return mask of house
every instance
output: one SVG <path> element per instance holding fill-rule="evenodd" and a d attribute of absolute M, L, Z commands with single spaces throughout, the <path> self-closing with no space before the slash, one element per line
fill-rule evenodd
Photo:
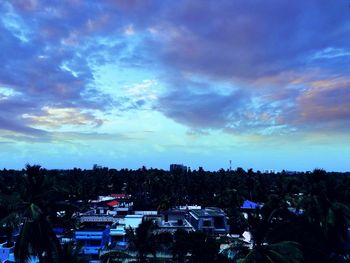
<path fill-rule="evenodd" d="M 131 195 L 123 194 L 112 194 L 108 196 L 99 196 L 98 199 L 93 202 L 94 203 L 93 207 L 96 211 L 96 213 L 105 214 L 122 215 L 126 215 L 131 213 L 133 209 L 133 202 L 131 198 Z"/>
<path fill-rule="evenodd" d="M 134 211 L 133 215 L 143 215 L 143 220 L 148 220 L 152 221 L 157 224 L 162 221 L 162 215 L 159 214 L 158 211 L 154 210 L 143 211 L 139 210 L 138 211 Z"/>
<path fill-rule="evenodd" d="M 175 233 L 177 229 L 182 229 L 188 232 L 193 231 L 194 229 L 187 219 L 188 211 L 183 209 L 175 208 L 167 210 L 164 210 L 160 212 L 161 218 L 160 217 L 161 220 L 156 221 L 156 222 L 158 226 L 158 232 L 166 232 Z"/>
<path fill-rule="evenodd" d="M 110 227 L 101 225 L 100 226 L 96 225 L 95 226 L 85 227 L 75 231 L 75 239 L 78 243 L 82 245 L 82 253 L 88 255 L 98 255 L 100 250 L 108 244 L 109 240 Z"/>
<path fill-rule="evenodd" d="M 241 208 L 241 210 L 251 210 L 249 211 L 259 209 L 263 207 L 263 205 L 261 204 L 259 204 L 249 200 L 245 200 L 242 205 Z"/>
<path fill-rule="evenodd" d="M 13 245 L 8 246 L 6 242 L 0 244 L 0 262 L 9 263 L 15 263 L 14 251 L 15 243 L 11 244 Z M 33 256 L 27 261 L 33 263 L 38 263 L 39 261 L 39 259 L 37 257 Z"/>
<path fill-rule="evenodd" d="M 185 230 L 185 231 L 189 232 L 194 230 L 194 229 L 190 223 L 185 219 L 178 219 L 176 220 L 170 220 L 166 221 L 162 220 L 162 221 L 158 223 L 158 232 L 165 232 L 174 233 L 179 229 Z"/>
<path fill-rule="evenodd" d="M 130 213 L 131 213 L 133 206 L 133 202 L 129 200 L 117 200 L 115 199 L 111 201 L 106 203 L 106 204 L 113 212 L 113 214 L 120 215 L 126 215 Z"/>
<path fill-rule="evenodd" d="M 132 213 L 133 207 L 133 202 L 131 199 L 131 195 L 121 194 L 112 194 L 108 196 L 99 196 L 97 200 L 93 200 L 92 202 L 91 210 L 85 212 L 78 215 L 80 222 L 98 222 L 103 223 L 110 224 L 118 222 L 118 217 L 124 216 L 128 214 Z"/>
<path fill-rule="evenodd" d="M 14 255 L 14 244 L 11 245 L 13 246 L 7 246 L 7 242 L 0 244 L 0 262 L 15 262 Z"/>
<path fill-rule="evenodd" d="M 227 218 L 225 212 L 219 208 L 213 207 L 208 207 L 208 208 L 192 210 L 189 211 L 189 219 L 190 223 L 195 230 L 199 230 L 209 234 L 229 234 L 229 226 L 227 222 Z"/>
<path fill-rule="evenodd" d="M 120 249 L 126 249 L 127 245 L 126 235 L 127 233 L 127 229 L 129 228 L 134 230 L 141 224 L 144 217 L 143 215 L 127 215 L 123 218 L 120 218 L 118 222 L 111 226 L 109 236 L 110 234 L 110 247 Z"/>
<path fill-rule="evenodd" d="M 98 223 L 107 225 L 108 224 L 110 225 L 118 221 L 118 217 L 117 219 L 113 214 L 109 213 L 109 210 L 108 210 L 104 213 L 100 210 L 102 209 L 94 209 L 78 215 L 77 214 L 79 223 Z"/>
<path fill-rule="evenodd" d="M 262 208 L 263 206 L 263 204 L 256 203 L 252 201 L 248 200 L 245 200 L 240 208 L 241 211 L 245 219 L 248 219 L 248 215 L 253 212 Z"/>

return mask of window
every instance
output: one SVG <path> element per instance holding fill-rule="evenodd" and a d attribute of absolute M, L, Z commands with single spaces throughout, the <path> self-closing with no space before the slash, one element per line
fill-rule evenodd
<path fill-rule="evenodd" d="M 203 220 L 203 227 L 211 227 L 212 226 L 212 222 L 209 220 Z"/>
<path fill-rule="evenodd" d="M 224 223 L 224 218 L 222 217 L 214 217 L 214 225 L 216 229 L 221 229 L 225 228 Z"/>
<path fill-rule="evenodd" d="M 90 240 L 89 244 L 90 242 L 90 246 L 101 246 L 101 240 Z"/>

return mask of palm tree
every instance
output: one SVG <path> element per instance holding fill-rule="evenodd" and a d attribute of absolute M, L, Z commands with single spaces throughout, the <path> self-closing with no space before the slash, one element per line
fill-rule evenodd
<path fill-rule="evenodd" d="M 301 262 L 303 258 L 299 243 L 292 241 L 283 241 L 269 244 L 268 240 L 268 236 L 271 231 L 272 226 L 272 222 L 274 219 L 275 210 L 267 218 L 261 211 L 257 211 L 255 215 L 250 215 L 248 219 L 249 226 L 250 232 L 252 236 L 252 248 L 246 256 L 243 261 L 245 263 L 296 263 Z"/>
<path fill-rule="evenodd" d="M 127 236 L 129 243 L 129 249 L 136 252 L 138 257 L 138 261 L 142 263 L 146 261 L 147 254 L 152 254 L 155 258 L 157 249 L 156 241 L 156 236 L 154 232 L 156 227 L 153 222 L 149 220 L 144 220 L 138 227 L 135 231 L 129 227 L 127 230 Z"/>
<path fill-rule="evenodd" d="M 189 235 L 189 250 L 191 255 L 190 260 L 190 262 L 197 263 L 209 263 L 218 262 L 219 256 L 219 245 L 212 237 L 207 235 L 202 232 L 198 231 L 194 232 L 190 232 Z"/>
<path fill-rule="evenodd" d="M 181 263 L 185 262 L 185 257 L 189 251 L 190 244 L 189 239 L 189 233 L 182 229 L 178 229 L 174 234 L 174 240 L 172 250 L 173 254 L 173 258 L 178 260 L 179 263 Z"/>
<path fill-rule="evenodd" d="M 87 261 L 87 260 L 81 253 L 81 249 L 82 247 L 78 245 L 76 245 L 72 242 L 70 242 L 62 245 L 62 251 L 60 261 L 62 263 L 83 263 Z"/>
<path fill-rule="evenodd" d="M 120 251 L 116 250 L 108 250 L 110 251 L 105 251 L 101 253 L 99 259 L 101 263 L 108 263 L 117 262 L 121 262 L 125 259 L 131 258 L 131 256 L 125 252 Z"/>
<path fill-rule="evenodd" d="M 338 197 L 334 185 L 334 179 L 329 176 L 324 170 L 317 169 L 308 177 L 307 186 L 307 190 L 300 200 L 300 206 L 304 211 L 303 218 L 305 221 L 305 228 L 312 232 L 312 235 L 318 237 L 317 241 L 318 249 L 323 255 L 324 262 L 329 262 L 329 257 L 332 257 L 332 255 L 341 253 L 341 248 L 343 243 L 348 237 L 348 228 L 350 225 L 350 208 L 348 204 L 344 203 Z"/>
<path fill-rule="evenodd" d="M 278 243 L 272 244 L 256 244 L 243 260 L 243 263 L 300 263 L 302 260 L 302 254 L 298 243 L 290 241 L 283 241 Z"/>
<path fill-rule="evenodd" d="M 249 252 L 249 243 L 245 241 L 239 239 L 235 239 L 230 242 L 227 247 L 223 249 L 220 253 L 224 256 L 230 260 L 235 262 L 246 256 Z"/>
<path fill-rule="evenodd" d="M 124 259 L 128 259 L 133 257 L 128 254 L 128 253 L 122 251 L 116 250 L 108 250 L 110 251 L 105 251 L 100 254 L 100 262 L 103 263 L 121 262 L 123 262 Z"/>
<path fill-rule="evenodd" d="M 30 257 L 37 256 L 40 262 L 50 262 L 54 263 L 59 261 L 61 250 L 60 244 L 52 228 L 48 219 L 48 214 L 51 198 L 54 191 L 52 184 L 44 175 L 40 166 L 36 165 L 33 166 L 27 165 L 26 166 L 22 192 L 18 193 L 14 193 L 10 196 L 6 195 L 1 196 L 0 201 L 2 205 L 7 205 L 8 213 L 1 221 L 2 224 L 10 225 L 20 223 L 20 233 L 15 246 L 15 257 L 18 262 L 23 263 L 27 261 Z"/>

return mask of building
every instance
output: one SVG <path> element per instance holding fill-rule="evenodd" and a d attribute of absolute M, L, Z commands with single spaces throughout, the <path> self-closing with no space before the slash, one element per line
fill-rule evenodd
<path fill-rule="evenodd" d="M 186 172 L 187 170 L 187 166 L 185 166 L 182 164 L 171 164 L 170 167 L 170 172 Z"/>
<path fill-rule="evenodd" d="M 108 224 L 110 225 L 118 221 L 118 218 L 114 215 L 109 212 L 109 210 L 99 209 L 97 208 L 78 215 L 78 220 L 81 224 L 88 223 L 98 223 L 107 225 Z"/>
<path fill-rule="evenodd" d="M 119 195 L 114 194 L 110 195 L 115 198 L 105 204 L 117 215 L 126 215 L 131 213 L 133 209 L 133 202 L 130 195 L 119 194 Z"/>
<path fill-rule="evenodd" d="M 159 222 L 158 223 L 158 232 L 163 232 L 174 233 L 179 229 L 185 230 L 185 231 L 189 232 L 194 230 L 194 229 L 190 223 L 184 218 L 182 219 L 170 219 L 167 221 L 163 220 Z"/>
<path fill-rule="evenodd" d="M 126 233 L 128 228 L 135 230 L 141 223 L 143 219 L 144 215 L 126 215 L 125 217 L 120 219 L 117 223 L 113 224 L 110 230 L 110 247 L 120 249 L 126 249 L 127 247 Z"/>
<path fill-rule="evenodd" d="M 160 220 L 156 221 L 156 222 L 158 226 L 158 231 L 161 232 L 165 232 L 174 233 L 177 231 L 176 230 L 180 229 L 184 230 L 188 232 L 195 230 L 194 229 L 187 219 L 188 214 L 188 210 L 176 208 L 172 208 L 174 209 L 164 210 L 160 212 Z"/>
<path fill-rule="evenodd" d="M 250 211 L 260 209 L 264 206 L 263 205 L 249 200 L 245 200 L 240 208 L 241 208 L 242 211 Z"/>
<path fill-rule="evenodd" d="M 108 226 L 104 226 L 100 225 L 102 226 L 84 227 L 75 231 L 75 240 L 82 245 L 82 253 L 88 255 L 98 255 L 100 250 L 108 244 L 109 242 L 110 227 Z"/>
<path fill-rule="evenodd" d="M 95 214 L 99 214 L 120 215 L 126 215 L 131 213 L 133 209 L 133 203 L 131 195 L 123 194 L 110 194 L 112 195 L 104 196 L 99 196 L 97 200 L 92 201 L 93 205 L 93 209 L 95 210 Z"/>
<path fill-rule="evenodd" d="M 257 210 L 261 209 L 263 206 L 264 205 L 260 203 L 256 203 L 254 202 L 249 200 L 245 200 L 240 208 L 240 210 L 245 219 L 248 219 L 248 214 L 255 212 Z"/>
<path fill-rule="evenodd" d="M 189 219 L 190 223 L 195 230 L 199 230 L 209 234 L 225 234 L 229 233 L 229 226 L 227 222 L 227 218 L 225 212 L 218 208 L 212 207 L 208 207 L 208 208 L 192 210 L 189 211 Z"/>
<path fill-rule="evenodd" d="M 0 262 L 15 262 L 14 253 L 14 248 L 15 244 L 10 245 L 12 246 L 7 246 L 7 242 L 0 244 Z"/>
<path fill-rule="evenodd" d="M 274 169 L 266 169 L 262 171 L 264 172 L 262 173 L 269 174 L 275 174 L 278 172 Z"/>

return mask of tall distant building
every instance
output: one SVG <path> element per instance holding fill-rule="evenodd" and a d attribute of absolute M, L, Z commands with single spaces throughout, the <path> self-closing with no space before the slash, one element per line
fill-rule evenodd
<path fill-rule="evenodd" d="M 180 171 L 181 172 L 186 172 L 187 170 L 187 166 L 185 166 L 182 164 L 171 164 L 170 167 L 170 172 Z"/>

